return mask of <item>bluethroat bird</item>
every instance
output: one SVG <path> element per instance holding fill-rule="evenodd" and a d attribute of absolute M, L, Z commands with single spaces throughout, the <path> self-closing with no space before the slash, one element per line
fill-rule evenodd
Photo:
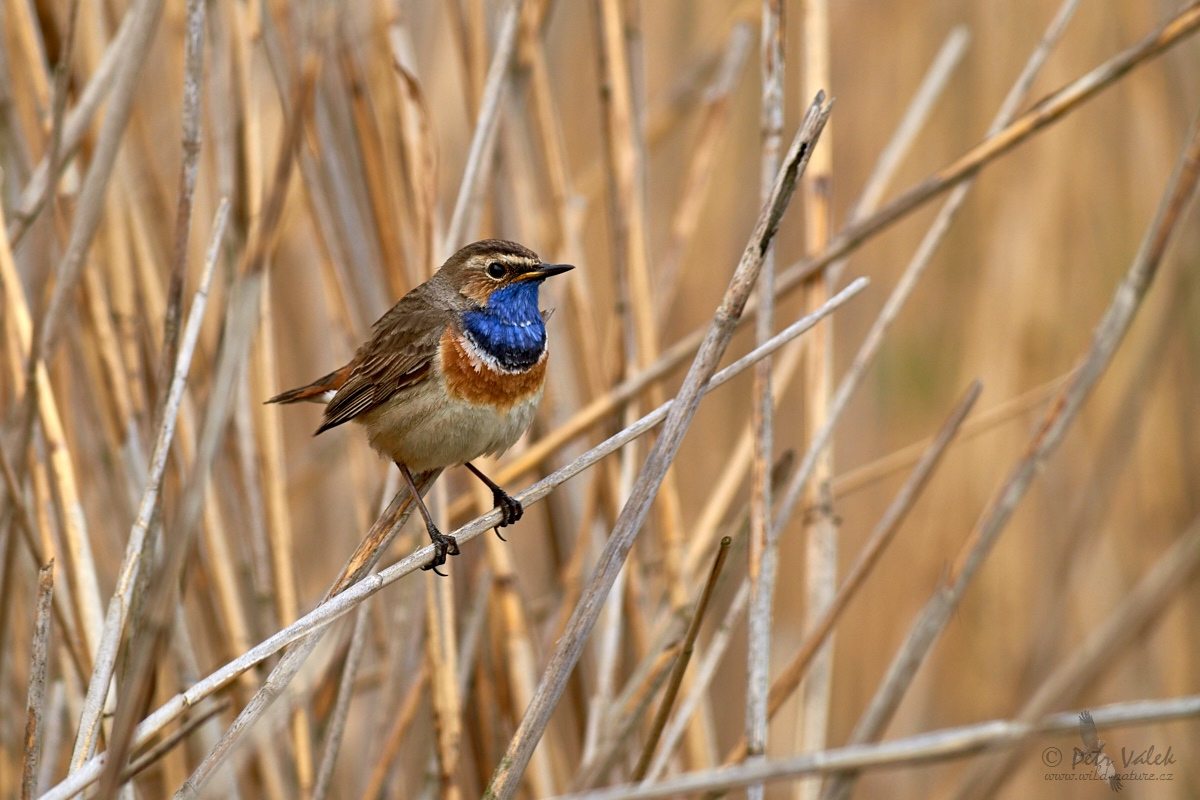
<path fill-rule="evenodd" d="M 538 306 L 539 287 L 546 278 L 571 270 L 573 266 L 544 264 L 534 251 L 509 241 L 490 239 L 467 245 L 450 257 L 429 280 L 410 291 L 374 324 L 372 335 L 348 364 L 310 384 L 275 396 L 266 402 L 285 403 L 305 401 L 326 403 L 323 420 L 315 435 L 351 420 L 365 427 L 371 448 L 396 463 L 421 513 L 435 549 L 435 558 L 424 569 L 435 569 L 459 551 L 456 541 L 438 530 L 417 489 L 413 475 L 461 463 L 493 491 L 494 504 L 504 514 L 497 528 L 516 522 L 524 513 L 521 504 L 470 463 L 472 459 L 506 451 L 530 425 L 543 393 L 548 353 L 545 318 Z"/>

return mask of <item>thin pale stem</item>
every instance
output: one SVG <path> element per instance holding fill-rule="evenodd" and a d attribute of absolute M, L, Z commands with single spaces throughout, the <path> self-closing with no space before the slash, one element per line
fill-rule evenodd
<path fill-rule="evenodd" d="M 751 469 L 748 569 L 750 584 L 744 735 L 756 757 L 765 755 L 767 739 L 766 692 L 769 683 L 772 585 L 773 571 L 767 561 L 773 556 L 766 551 L 772 504 L 770 475 L 773 453 L 773 404 L 771 359 L 764 359 L 755 366 L 752 388 L 751 422 L 754 448 Z M 760 200 L 768 200 L 778 166 L 782 141 L 784 109 L 784 45 L 786 34 L 783 0 L 763 0 L 760 46 L 760 67 L 762 82 L 760 108 Z M 773 248 L 765 252 L 756 290 L 759 311 L 755 319 L 755 340 L 758 345 L 771 338 L 774 318 L 775 254 Z M 762 786 L 752 786 L 748 791 L 748 800 L 762 800 Z"/>
<path fill-rule="evenodd" d="M 49 654 L 50 617 L 54 584 L 54 562 L 52 561 L 39 570 L 34 622 L 34 633 L 30 660 L 29 683 L 27 697 L 21 796 L 21 800 L 29 800 L 36 796 L 40 758 L 44 737 L 43 721 L 45 705 L 45 693 Z"/>
<path fill-rule="evenodd" d="M 187 380 L 198 341 L 219 249 L 224 237 L 230 209 L 228 200 L 224 200 L 215 215 L 207 256 L 200 278 L 200 284 L 192 303 L 164 406 L 150 463 L 150 471 L 126 545 L 126 551 L 109 604 L 85 699 L 72 758 L 72 769 L 77 769 L 94 751 L 102 712 L 113 677 L 120 642 L 129 619 L 134 588 L 137 584 L 151 525 L 158 504 Z"/>
<path fill-rule="evenodd" d="M 691 796 L 708 791 L 727 791 L 759 783 L 795 779 L 803 776 L 927 764 L 971 755 L 983 750 L 1009 747 L 1033 734 L 1078 733 L 1079 711 L 1051 714 L 1033 724 L 1016 721 L 998 720 L 935 731 L 878 744 L 848 746 L 785 759 L 771 760 L 750 765 L 692 773 L 648 786 L 620 786 L 591 792 L 562 796 L 554 800 L 655 800 L 680 796 Z M 1200 694 L 1169 699 L 1118 703 L 1090 710 L 1095 724 L 1107 728 L 1156 723 L 1200 716 Z"/>
<path fill-rule="evenodd" d="M 726 536 L 721 542 L 707 581 L 698 600 L 681 649 L 674 665 L 665 691 L 638 762 L 630 776 L 630 781 L 640 781 L 645 775 L 682 684 L 684 675 L 693 653 L 696 639 L 715 586 L 723 568 L 732 540 Z"/>

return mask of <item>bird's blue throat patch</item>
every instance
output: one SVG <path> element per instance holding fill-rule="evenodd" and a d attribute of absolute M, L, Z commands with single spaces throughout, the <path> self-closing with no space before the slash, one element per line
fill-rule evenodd
<path fill-rule="evenodd" d="M 463 319 L 464 332 L 475 346 L 496 360 L 500 366 L 509 371 L 523 371 L 535 365 L 543 354 L 546 344 L 546 329 L 538 307 L 538 293 L 541 281 L 521 281 L 493 291 L 486 306 L 465 312 Z"/>

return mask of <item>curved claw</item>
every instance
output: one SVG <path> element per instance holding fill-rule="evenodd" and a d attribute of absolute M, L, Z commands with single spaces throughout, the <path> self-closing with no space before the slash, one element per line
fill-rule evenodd
<path fill-rule="evenodd" d="M 446 577 L 445 573 L 441 572 L 437 568 L 445 564 L 448 556 L 459 556 L 460 550 L 454 537 L 443 534 L 435 528 L 430 528 L 429 534 L 434 547 L 434 557 L 428 564 L 423 566 L 422 570 L 433 570 L 438 576 Z"/>
<path fill-rule="evenodd" d="M 494 532 L 499 539 L 503 542 L 507 542 L 508 541 L 505 537 L 501 535 L 500 531 L 500 527 L 507 523 L 501 523 L 501 525 L 496 526 L 493 528 Z"/>
<path fill-rule="evenodd" d="M 502 520 L 497 527 L 502 527 L 512 524 L 521 519 L 524 510 L 522 504 L 502 490 L 496 489 L 493 493 L 493 497 L 494 507 L 501 510 L 502 514 Z"/>

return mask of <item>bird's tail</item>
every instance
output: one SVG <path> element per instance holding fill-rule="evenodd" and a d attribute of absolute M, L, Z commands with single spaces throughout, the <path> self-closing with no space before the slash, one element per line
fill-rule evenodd
<path fill-rule="evenodd" d="M 275 403 L 286 404 L 304 401 L 310 402 L 327 403 L 331 400 L 336 391 L 344 385 L 350 376 L 352 365 L 348 365 L 328 374 L 305 386 L 287 391 L 269 399 L 265 403 Z"/>

